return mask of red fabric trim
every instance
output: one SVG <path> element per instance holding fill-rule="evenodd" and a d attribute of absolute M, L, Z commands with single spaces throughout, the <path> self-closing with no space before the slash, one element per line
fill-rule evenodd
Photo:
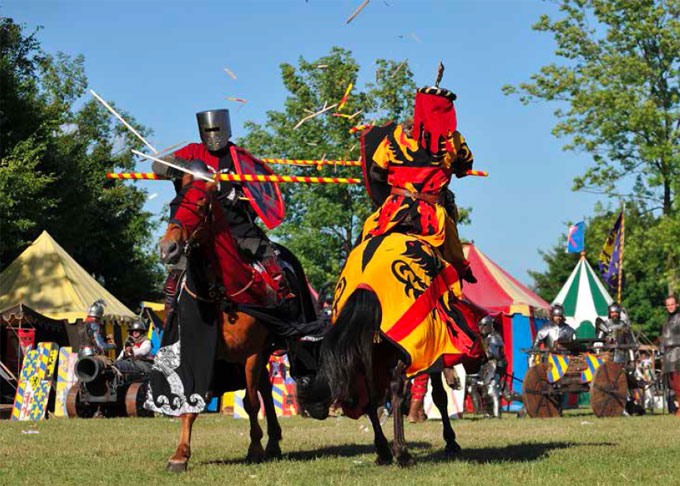
<path fill-rule="evenodd" d="M 502 330 L 505 354 L 508 365 L 507 370 L 508 375 L 512 376 L 514 372 L 513 338 L 512 316 L 503 314 L 501 318 L 502 324 Z M 513 384 L 509 382 L 511 389 Z"/>
<path fill-rule="evenodd" d="M 421 126 L 425 133 L 430 133 L 430 147 L 422 146 L 427 149 L 432 153 L 438 153 L 440 137 L 445 140 L 448 134 L 456 131 L 457 125 L 456 112 L 452 101 L 442 96 L 431 94 L 421 93 L 417 93 L 415 98 L 414 121 L 412 132 L 412 138 L 418 141 L 422 145 L 420 138 Z"/>
<path fill-rule="evenodd" d="M 398 342 L 402 340 L 417 328 L 437 304 L 438 298 L 448 291 L 448 282 L 455 282 L 458 278 L 457 273 L 453 267 L 448 266 L 433 280 L 429 288 L 420 296 L 416 300 L 407 311 L 390 329 L 386 334 L 391 339 Z"/>
<path fill-rule="evenodd" d="M 427 386 L 429 377 L 427 374 L 423 374 L 413 379 L 411 390 L 412 399 L 423 399 L 426 394 L 427 390 Z"/>
<path fill-rule="evenodd" d="M 412 167 L 389 164 L 388 182 L 391 186 L 404 188 L 409 183 L 413 184 L 426 183 L 420 192 L 439 193 L 443 187 L 449 184 L 452 172 L 440 167 Z"/>
<path fill-rule="evenodd" d="M 217 171 L 219 166 L 219 160 L 216 156 L 211 155 L 202 143 L 192 143 L 174 152 L 173 155 L 179 158 L 190 161 L 196 159 L 203 161 Z"/>

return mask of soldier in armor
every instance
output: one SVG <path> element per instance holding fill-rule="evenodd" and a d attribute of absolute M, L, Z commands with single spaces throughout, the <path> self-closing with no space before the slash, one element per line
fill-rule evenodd
<path fill-rule="evenodd" d="M 128 326 L 128 337 L 124 344 L 124 347 L 117 359 L 151 359 L 151 341 L 148 339 L 146 326 L 141 319 L 137 319 Z"/>
<path fill-rule="evenodd" d="M 110 350 L 115 348 L 115 344 L 110 342 L 110 338 L 104 339 L 101 333 L 101 323 L 104 313 L 104 308 L 105 304 L 103 300 L 99 299 L 89 306 L 85 324 L 85 329 L 88 341 L 87 346 L 81 346 L 79 353 L 82 356 L 89 354 L 94 354 L 105 355 Z"/>
<path fill-rule="evenodd" d="M 485 342 L 487 361 L 483 366 L 481 371 L 481 375 L 487 395 L 491 398 L 493 406 L 493 416 L 496 418 L 501 418 L 501 409 L 502 385 L 505 379 L 507 371 L 507 361 L 504 349 L 504 343 L 501 335 L 494 327 L 494 319 L 490 316 L 486 316 L 480 320 L 480 330 Z"/>
<path fill-rule="evenodd" d="M 456 227 L 458 214 L 452 192 L 447 189 L 453 176 L 464 177 L 473 164 L 472 152 L 457 127 L 454 103 L 456 95 L 448 90 L 437 87 L 426 87 L 417 90 L 413 121 L 400 125 L 392 123 L 382 127 L 373 127 L 362 134 L 362 148 L 365 180 L 369 194 L 374 202 L 380 206 L 365 222 L 362 233 L 362 241 L 392 232 L 397 232 L 416 235 L 437 250 L 442 258 L 453 266 L 461 279 L 474 283 L 476 280 L 464 255 Z"/>
<path fill-rule="evenodd" d="M 628 319 L 624 317 L 624 311 L 621 305 L 617 303 L 611 303 L 608 308 L 608 317 L 606 321 L 599 320 L 597 338 L 603 340 L 606 345 L 614 346 L 613 361 L 621 366 L 625 371 L 628 383 L 628 395 L 626 407 L 626 413 L 635 413 L 640 414 L 644 413 L 644 408 L 635 402 L 635 397 L 634 390 L 640 388 L 635 375 L 636 371 L 635 349 L 630 348 L 637 344 Z M 623 348 L 618 348 L 615 346 L 626 346 Z"/>
<path fill-rule="evenodd" d="M 255 222 L 256 214 L 247 201 L 242 188 L 239 184 L 230 182 L 219 182 L 217 196 L 231 232 L 239 248 L 241 256 L 245 262 L 258 267 L 269 286 L 278 291 L 278 302 L 290 296 L 287 283 L 278 259 L 279 254 L 264 232 Z M 176 165 L 198 171 L 208 171 L 212 173 L 236 174 L 231 149 L 235 145 L 230 141 L 231 131 L 229 112 L 225 109 L 203 111 L 196 114 L 201 139 L 202 143 L 192 143 L 161 159 Z M 170 268 L 168 277 L 163 289 L 165 300 L 166 325 L 174 317 L 179 278 L 186 266 L 186 259 L 182 256 L 177 264 Z M 181 190 L 180 181 L 184 173 L 158 162 L 154 162 L 151 169 L 158 175 L 174 179 L 176 192 Z M 178 204 L 171 203 L 171 218 Z"/>
<path fill-rule="evenodd" d="M 667 377 L 670 388 L 674 390 L 676 400 L 680 402 L 680 312 L 677 297 L 670 296 L 665 299 L 665 305 L 668 312 L 668 318 L 663 327 L 660 338 L 660 350 L 663 354 L 663 373 Z M 668 401 L 669 411 L 680 417 L 680 409 L 674 405 L 672 399 L 668 395 Z"/>
<path fill-rule="evenodd" d="M 575 331 L 565 322 L 565 311 L 563 306 L 559 304 L 555 304 L 551 307 L 550 314 L 550 321 L 538 331 L 533 342 L 533 347 L 538 348 L 542 346 L 547 349 L 554 349 L 558 347 L 560 342 L 568 342 L 574 340 L 575 336 Z"/>
<path fill-rule="evenodd" d="M 599 322 L 597 338 L 602 340 L 609 345 L 635 345 L 636 341 L 631 329 L 628 319 L 623 317 L 623 309 L 621 305 L 617 303 L 612 303 L 608 308 L 608 320 Z M 634 363 L 635 358 L 633 349 L 615 349 L 613 359 L 614 362 L 628 368 Z"/>

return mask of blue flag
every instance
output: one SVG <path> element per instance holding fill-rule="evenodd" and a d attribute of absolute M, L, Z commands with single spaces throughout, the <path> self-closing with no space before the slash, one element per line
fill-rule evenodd
<path fill-rule="evenodd" d="M 622 248 L 623 210 L 622 210 L 609 234 L 599 257 L 599 268 L 604 281 L 609 285 L 610 289 L 617 289 L 618 283 L 620 276 L 620 259 Z"/>
<path fill-rule="evenodd" d="M 584 250 L 584 222 L 582 221 L 570 226 L 568 230 L 567 241 L 567 252 L 574 253 L 579 253 Z"/>

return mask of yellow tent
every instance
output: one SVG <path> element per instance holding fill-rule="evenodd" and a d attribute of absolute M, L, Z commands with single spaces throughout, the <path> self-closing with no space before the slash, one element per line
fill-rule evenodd
<path fill-rule="evenodd" d="M 85 318 L 89 305 L 99 298 L 106 302 L 104 320 L 115 321 L 125 321 L 135 318 L 135 314 L 122 304 L 79 265 L 47 232 L 43 231 L 41 235 L 15 260 L 0 274 L 0 312 L 19 305 L 23 305 L 51 319 L 74 321 L 79 318 Z"/>

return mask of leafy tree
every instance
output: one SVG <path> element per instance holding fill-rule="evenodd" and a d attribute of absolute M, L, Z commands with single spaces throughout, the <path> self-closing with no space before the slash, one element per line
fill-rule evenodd
<path fill-rule="evenodd" d="M 359 67 L 349 51 L 334 46 L 329 54 L 311 62 L 300 57 L 297 67 L 286 63 L 281 65 L 282 80 L 289 93 L 282 111 L 269 111 L 264 125 L 248 122 L 244 125 L 249 133 L 238 142 L 260 157 L 276 157 L 296 159 L 359 159 L 358 135 L 350 135 L 349 128 L 364 123 L 383 124 L 390 120 L 403 121 L 412 114 L 412 103 L 415 86 L 408 64 L 390 60 L 377 60 L 375 80 L 358 87 Z M 301 260 L 313 285 L 318 286 L 336 279 L 343 263 L 360 234 L 363 222 L 374 208 L 361 185 L 324 185 L 282 184 L 287 213 L 285 222 L 275 231 L 275 235 L 294 251 Z M 352 119 L 332 116 L 335 109 L 307 121 L 298 128 L 294 128 L 298 121 L 325 106 L 339 103 L 350 81 L 354 87 L 342 112 L 351 115 L 364 110 Z M 360 177 L 362 172 L 357 167 L 331 168 L 324 166 L 322 174 L 314 168 L 294 167 L 295 174 L 347 177 Z M 276 171 L 286 172 L 285 168 Z"/>
<path fill-rule="evenodd" d="M 102 175 L 115 169 L 133 170 L 135 165 L 129 148 L 138 148 L 140 143 L 112 121 L 107 112 L 90 99 L 79 110 L 73 106 L 83 94 L 87 85 L 82 55 L 74 58 L 62 53 L 51 56 L 41 52 L 35 32 L 26 36 L 24 27 L 2 17 L 0 25 L 1 52 L 0 129 L 1 144 L 0 181 L 0 265 L 6 266 L 45 229 L 89 272 L 105 284 L 110 291 L 129 305 L 135 305 L 142 299 L 157 296 L 161 270 L 150 246 L 154 223 L 149 212 L 142 210 L 147 196 L 144 191 L 117 181 L 106 181 Z M 135 126 L 143 133 L 149 132 L 142 127 Z"/>
<path fill-rule="evenodd" d="M 594 187 L 618 198 L 617 182 L 630 175 L 636 179 L 632 194 L 636 199 L 658 201 L 666 216 L 677 215 L 680 184 L 680 44 L 680 3 L 675 0 L 559 0 L 560 10 L 566 15 L 557 21 L 544 14 L 533 28 L 538 31 L 551 33 L 557 45 L 555 54 L 565 62 L 542 67 L 529 83 L 521 83 L 518 87 L 504 86 L 505 93 L 520 93 L 523 104 L 539 100 L 560 102 L 554 115 L 560 120 L 553 129 L 554 135 L 571 139 L 564 149 L 587 152 L 592 155 L 594 164 L 581 176 L 575 179 L 574 189 Z"/>
<path fill-rule="evenodd" d="M 584 152 L 592 155 L 592 164 L 574 182 L 574 189 L 600 193 L 610 197 L 632 200 L 639 213 L 638 222 L 627 225 L 631 232 L 637 231 L 633 224 L 640 224 L 640 239 L 635 249 L 645 248 L 646 257 L 656 262 L 659 257 L 665 263 L 656 269 L 653 265 L 639 267 L 654 272 L 647 277 L 658 280 L 653 286 L 666 284 L 670 291 L 680 289 L 680 149 L 680 4 L 675 0 L 558 0 L 563 18 L 554 19 L 544 14 L 534 26 L 535 30 L 552 34 L 557 47 L 555 53 L 562 61 L 544 66 L 528 82 L 502 88 L 506 94 L 520 94 L 521 102 L 549 101 L 558 103 L 554 114 L 559 120 L 552 131 L 555 136 L 568 138 L 565 150 Z M 550 267 L 543 275 L 534 274 L 537 286 L 546 290 L 560 284 L 555 279 L 564 273 L 562 256 L 552 261 L 554 250 L 544 256 Z M 624 289 L 624 300 L 631 297 L 632 287 Z M 654 210 L 661 210 L 661 217 L 654 216 Z M 641 300 L 634 305 L 644 307 L 645 303 Z M 629 195 L 620 187 L 630 187 Z M 625 263 L 631 270 L 636 265 Z"/>

